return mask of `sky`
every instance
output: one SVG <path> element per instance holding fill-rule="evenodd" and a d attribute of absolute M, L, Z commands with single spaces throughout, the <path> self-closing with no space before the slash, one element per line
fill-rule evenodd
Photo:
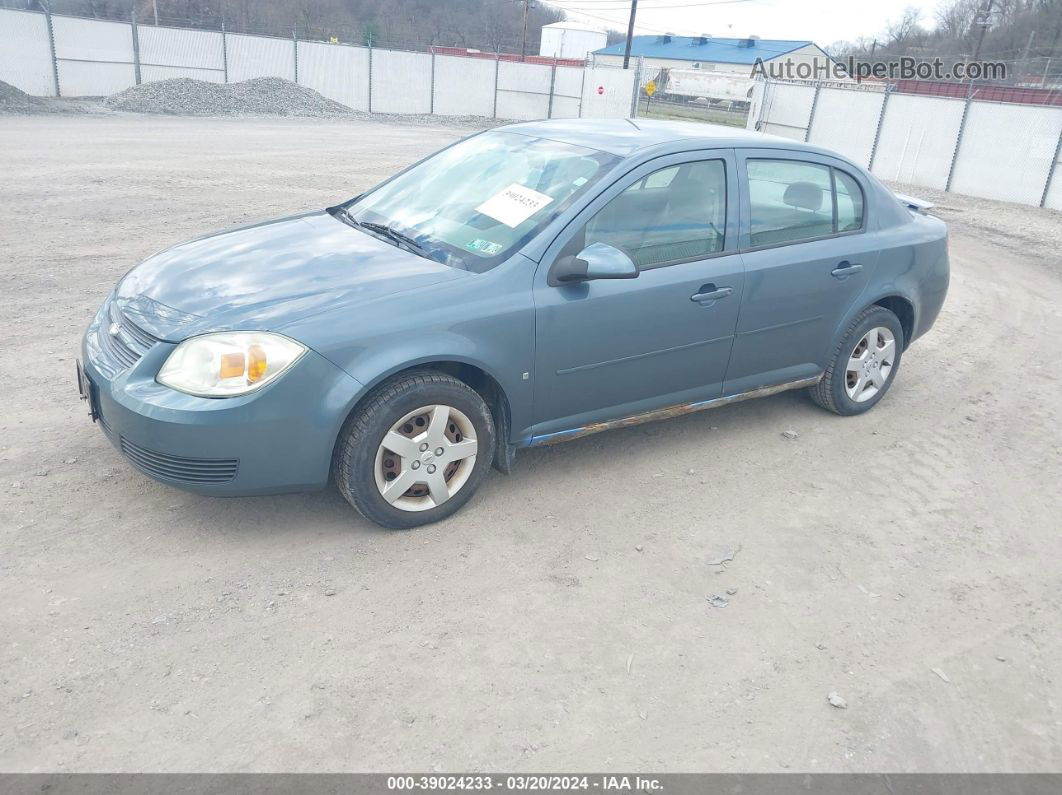
<path fill-rule="evenodd" d="M 744 37 L 755 34 L 765 39 L 789 39 L 810 40 L 824 47 L 840 40 L 854 40 L 862 36 L 873 38 L 882 34 L 889 22 L 899 19 L 906 7 L 914 7 L 922 11 L 922 26 L 933 27 L 938 0 L 638 0 L 636 34 L 653 34 L 669 32 L 679 35 L 695 35 L 707 33 L 717 37 Z M 564 9 L 570 20 L 626 31 L 630 0 L 545 0 L 551 5 Z"/>

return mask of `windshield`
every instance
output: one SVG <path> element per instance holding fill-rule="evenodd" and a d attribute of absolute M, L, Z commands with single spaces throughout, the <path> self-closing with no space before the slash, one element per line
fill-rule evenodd
<path fill-rule="evenodd" d="M 423 256 L 475 272 L 482 272 L 501 262 L 599 179 L 617 158 L 609 154 L 569 144 L 507 132 L 495 131 L 472 137 L 440 152 L 348 205 L 345 210 L 352 221 L 391 238 L 403 237 L 415 244 L 414 250 Z M 378 225 L 390 227 L 390 235 Z"/>

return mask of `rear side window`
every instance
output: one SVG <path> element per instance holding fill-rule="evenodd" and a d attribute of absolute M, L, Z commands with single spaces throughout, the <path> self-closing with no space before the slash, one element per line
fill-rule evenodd
<path fill-rule="evenodd" d="M 705 160 L 661 169 L 634 183 L 600 210 L 585 226 L 585 245 L 602 242 L 624 251 L 641 270 L 709 255 L 723 250 L 726 213 L 726 178 L 724 160 Z"/>
<path fill-rule="evenodd" d="M 858 183 L 848 174 L 834 168 L 835 185 L 837 200 L 837 231 L 842 232 L 860 229 L 863 224 L 864 205 L 862 190 Z"/>
<path fill-rule="evenodd" d="M 864 204 L 862 191 L 858 183 L 848 174 L 821 164 L 788 160 L 750 159 L 747 163 L 751 217 L 751 246 L 775 245 L 822 237 L 841 232 L 858 230 L 863 226 Z"/>

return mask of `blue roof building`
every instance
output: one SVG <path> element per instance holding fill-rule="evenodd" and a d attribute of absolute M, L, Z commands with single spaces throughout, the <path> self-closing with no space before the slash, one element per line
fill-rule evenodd
<path fill-rule="evenodd" d="M 711 70 L 750 73 L 758 58 L 765 62 L 784 57 L 797 61 L 828 62 L 829 56 L 813 42 L 806 40 L 781 40 L 761 39 L 755 36 L 744 38 L 717 38 L 707 35 L 691 37 L 666 34 L 634 36 L 632 40 L 631 59 L 641 57 L 646 67 L 655 68 L 673 67 L 680 68 L 700 68 Z M 622 41 L 595 51 L 593 57 L 596 63 L 621 63 L 626 43 Z"/>

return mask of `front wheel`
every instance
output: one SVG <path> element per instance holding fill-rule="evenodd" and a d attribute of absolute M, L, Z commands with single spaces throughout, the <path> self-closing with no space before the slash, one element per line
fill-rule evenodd
<path fill-rule="evenodd" d="M 896 377 L 904 345 L 903 328 L 895 314 L 881 306 L 872 306 L 862 312 L 852 323 L 838 346 L 833 359 L 819 383 L 809 389 L 809 395 L 818 405 L 840 415 L 849 416 L 866 412 L 882 399 Z"/>
<path fill-rule="evenodd" d="M 488 407 L 477 392 L 451 376 L 431 370 L 405 374 L 379 386 L 346 424 L 338 442 L 334 466 L 336 484 L 343 495 L 365 518 L 389 528 L 404 529 L 438 521 L 456 512 L 470 499 L 491 466 L 495 445 L 495 426 Z"/>

